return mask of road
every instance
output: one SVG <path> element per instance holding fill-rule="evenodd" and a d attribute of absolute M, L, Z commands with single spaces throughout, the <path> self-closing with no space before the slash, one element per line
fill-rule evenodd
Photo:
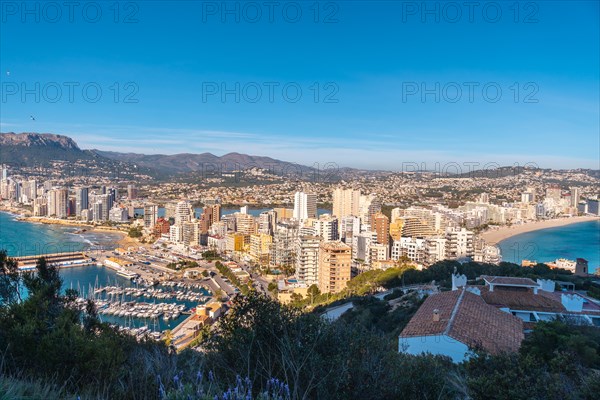
<path fill-rule="evenodd" d="M 230 296 L 236 293 L 234 288 L 230 285 L 225 282 L 218 272 L 212 278 L 228 296 Z"/>
<path fill-rule="evenodd" d="M 254 272 L 252 270 L 247 263 L 241 263 L 240 266 L 243 270 L 249 274 L 253 281 L 253 285 L 258 292 L 269 296 L 268 287 L 269 282 L 265 278 Z"/>

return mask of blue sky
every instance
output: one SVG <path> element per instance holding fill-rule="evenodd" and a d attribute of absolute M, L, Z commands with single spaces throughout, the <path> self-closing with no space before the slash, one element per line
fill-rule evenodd
<path fill-rule="evenodd" d="M 447 162 L 513 165 L 530 163 L 553 168 L 600 167 L 600 115 L 599 2 L 518 2 L 480 2 L 470 10 L 463 2 L 346 1 L 332 2 L 280 2 L 272 8 L 265 2 L 227 2 L 186 1 L 174 2 L 152 1 L 128 2 L 82 2 L 70 10 L 60 2 L 48 7 L 46 2 L 2 2 L 0 46 L 1 96 L 0 127 L 3 132 L 48 132 L 70 135 L 84 148 L 146 153 L 210 152 L 219 155 L 235 151 L 310 164 L 332 162 L 345 166 L 400 170 L 402 163 L 415 162 L 429 166 Z"/>

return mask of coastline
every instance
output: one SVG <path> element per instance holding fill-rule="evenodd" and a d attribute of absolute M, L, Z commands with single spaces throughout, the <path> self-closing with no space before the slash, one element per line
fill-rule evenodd
<path fill-rule="evenodd" d="M 580 216 L 576 217 L 560 218 L 531 222 L 519 225 L 507 226 L 502 226 L 496 229 L 491 229 L 481 233 L 479 236 L 489 245 L 496 245 L 500 242 L 514 236 L 524 233 L 551 228 L 569 225 L 579 223 L 600 220 L 600 217 L 596 216 Z"/>
<path fill-rule="evenodd" d="M 137 240 L 129 237 L 127 233 L 116 228 L 101 226 L 97 226 L 81 221 L 67 220 L 44 217 L 31 216 L 24 213 L 24 210 L 20 210 L 13 207 L 0 207 L 0 211 L 12 215 L 18 221 L 36 224 L 55 225 L 60 225 L 66 227 L 77 227 L 81 229 L 85 229 L 85 232 L 78 232 L 85 234 L 92 234 L 98 232 L 113 234 L 120 237 L 114 242 L 116 248 L 117 247 L 127 248 L 132 246 L 136 247 L 141 245 Z"/>

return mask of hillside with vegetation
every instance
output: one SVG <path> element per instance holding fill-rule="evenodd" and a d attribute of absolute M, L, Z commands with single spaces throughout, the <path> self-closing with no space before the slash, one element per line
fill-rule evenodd
<path fill-rule="evenodd" d="M 393 291 L 382 301 L 370 296 L 365 288 L 380 284 L 391 286 L 403 282 L 439 280 L 454 263 L 441 263 L 425 271 L 394 271 L 383 278 L 364 278 L 353 283 L 354 309 L 335 321 L 326 320 L 317 312 L 308 312 L 300 305 L 283 305 L 252 291 L 235 299 L 229 312 L 211 332 L 204 331 L 197 348 L 176 352 L 164 342 L 138 341 L 99 321 L 94 304 L 90 301 L 82 306 L 76 302 L 77 293 L 71 290 L 61 291 L 62 282 L 56 268 L 39 259 L 36 273 L 19 274 L 15 261 L 0 251 L 0 398 L 57 399 L 411 399 L 595 399 L 600 391 L 600 332 L 597 328 L 571 325 L 565 321 L 538 323 L 523 344 L 519 353 L 496 356 L 478 352 L 466 363 L 453 364 L 448 358 L 428 355 L 414 356 L 397 353 L 397 335 L 422 300 Z M 468 276 L 494 267 L 471 263 L 461 267 Z M 518 266 L 508 264 L 495 267 L 513 273 Z M 555 274 L 540 267 L 536 274 Z M 23 299 L 20 287 L 25 288 L 28 296 Z"/>

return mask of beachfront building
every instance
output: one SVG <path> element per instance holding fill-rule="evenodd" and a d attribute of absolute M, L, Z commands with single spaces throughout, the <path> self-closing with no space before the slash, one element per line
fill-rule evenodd
<path fill-rule="evenodd" d="M 128 210 L 126 207 L 116 206 L 110 210 L 109 215 L 109 220 L 113 222 L 120 223 L 127 222 L 129 218 L 129 215 Z"/>
<path fill-rule="evenodd" d="M 472 258 L 474 255 L 474 233 L 464 228 L 447 228 L 445 236 L 446 240 L 446 244 L 445 255 L 447 259 L 459 259 Z"/>

